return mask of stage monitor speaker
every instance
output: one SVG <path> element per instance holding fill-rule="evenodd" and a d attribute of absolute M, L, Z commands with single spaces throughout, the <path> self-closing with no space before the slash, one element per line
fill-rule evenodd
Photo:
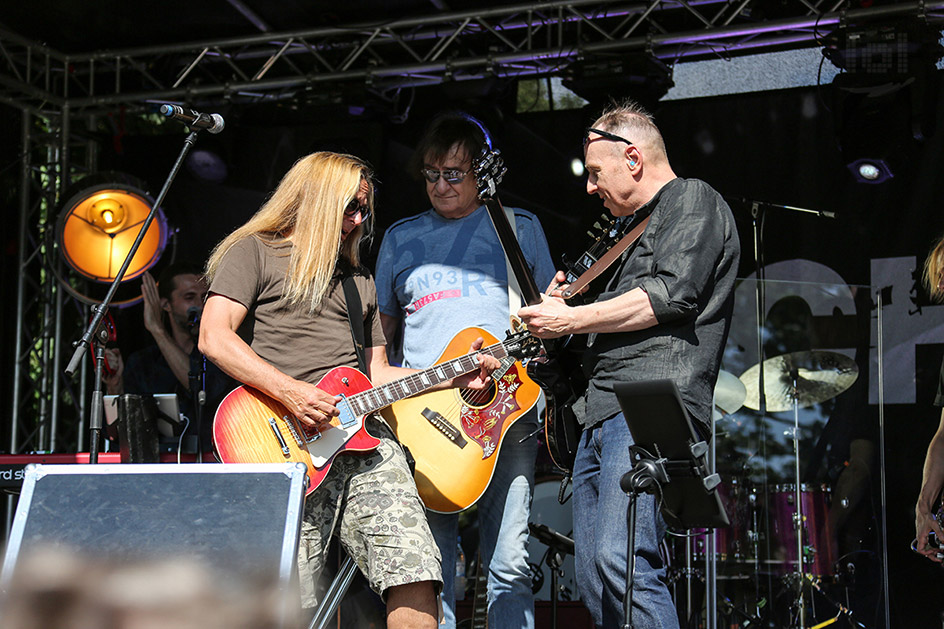
<path fill-rule="evenodd" d="M 156 464 L 28 465 L 3 562 L 0 584 L 5 590 L 15 577 L 18 558 L 34 551 L 57 549 L 115 561 L 153 560 L 181 557 L 204 564 L 211 569 L 241 575 L 275 585 L 286 592 L 294 588 L 297 547 L 307 481 L 304 463 L 277 464 Z"/>

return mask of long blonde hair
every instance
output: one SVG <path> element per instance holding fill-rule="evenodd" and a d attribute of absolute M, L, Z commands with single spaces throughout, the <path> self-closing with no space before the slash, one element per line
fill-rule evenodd
<path fill-rule="evenodd" d="M 317 310 L 328 292 L 340 255 L 356 268 L 360 264 L 359 249 L 362 239 L 369 238 L 372 230 L 374 197 L 373 186 L 369 186 L 367 204 L 372 214 L 341 242 L 345 208 L 355 197 L 363 179 L 371 183 L 372 173 L 367 163 L 354 156 L 328 152 L 316 152 L 298 160 L 286 174 L 270 197 L 249 221 L 232 232 L 215 247 L 207 262 L 207 277 L 211 281 L 219 269 L 222 259 L 233 245 L 247 237 L 258 237 L 269 243 L 289 238 L 292 243 L 288 274 L 283 289 L 283 299 L 292 304 L 306 304 L 310 312 Z"/>
<path fill-rule="evenodd" d="M 944 270 L 944 234 L 937 239 L 936 243 L 929 254 L 924 265 L 923 278 L 925 284 L 929 290 L 932 301 L 940 302 L 944 297 L 944 291 L 941 287 L 941 275 Z"/>

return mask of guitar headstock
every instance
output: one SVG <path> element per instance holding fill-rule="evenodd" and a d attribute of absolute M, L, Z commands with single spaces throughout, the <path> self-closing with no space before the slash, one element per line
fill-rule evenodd
<path fill-rule="evenodd" d="M 507 170 L 499 151 L 483 147 L 482 153 L 473 160 L 473 168 L 476 179 L 479 197 L 484 199 L 491 198 L 495 195 L 498 186 Z"/>
<path fill-rule="evenodd" d="M 510 333 L 502 344 L 507 354 L 519 360 L 523 360 L 536 357 L 540 355 L 545 351 L 542 343 L 539 338 L 532 336 L 526 329 L 515 333 Z"/>

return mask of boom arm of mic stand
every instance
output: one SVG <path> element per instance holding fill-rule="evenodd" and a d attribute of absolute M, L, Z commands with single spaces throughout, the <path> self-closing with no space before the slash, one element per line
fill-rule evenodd
<path fill-rule="evenodd" d="M 82 336 L 75 344 L 75 349 L 72 357 L 65 371 L 66 376 L 71 377 L 77 369 L 83 354 L 90 345 L 92 337 L 102 320 L 131 262 L 146 234 L 172 183 L 180 169 L 186 157 L 196 140 L 197 130 L 190 132 L 186 138 L 180 154 L 142 226 L 136 238 L 101 304 L 93 307 L 94 315 Z"/>

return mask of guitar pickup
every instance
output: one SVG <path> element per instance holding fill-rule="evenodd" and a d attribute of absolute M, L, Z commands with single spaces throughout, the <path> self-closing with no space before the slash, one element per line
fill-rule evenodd
<path fill-rule="evenodd" d="M 439 413 L 426 407 L 421 413 L 429 422 L 451 441 L 461 448 L 465 447 L 467 443 L 460 430 L 454 426 L 443 416 Z"/>

